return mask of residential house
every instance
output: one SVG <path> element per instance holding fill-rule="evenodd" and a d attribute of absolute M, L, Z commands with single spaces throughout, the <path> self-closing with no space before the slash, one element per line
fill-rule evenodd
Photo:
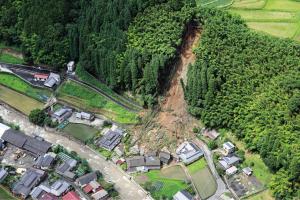
<path fill-rule="evenodd" d="M 178 191 L 173 197 L 173 200 L 192 200 L 194 199 L 192 195 L 185 190 L 180 190 L 182 191 Z"/>
<path fill-rule="evenodd" d="M 127 172 L 129 172 L 130 173 L 139 171 L 140 172 L 146 172 L 153 169 L 160 169 L 161 165 L 160 166 L 160 161 L 158 157 L 150 156 L 151 157 L 137 156 L 133 156 L 135 157 L 128 158 L 126 159 L 127 165 Z"/>
<path fill-rule="evenodd" d="M 34 81 L 46 81 L 48 79 L 49 75 L 47 74 L 36 73 L 35 75 L 34 73 Z"/>
<path fill-rule="evenodd" d="M 171 158 L 171 154 L 169 152 L 161 151 L 159 154 L 159 158 L 162 163 L 164 164 L 168 164 L 170 162 Z"/>
<path fill-rule="evenodd" d="M 35 156 L 43 155 L 48 152 L 49 149 L 51 148 L 52 144 L 46 141 L 42 141 L 32 137 L 26 135 L 18 131 L 11 129 L 7 130 L 6 130 L 2 136 L 2 138 L 4 141 L 9 143 L 19 148 L 26 150 Z"/>
<path fill-rule="evenodd" d="M 230 142 L 226 142 L 223 144 L 223 148 L 225 152 L 225 155 L 228 155 L 234 152 L 235 150 L 235 146 Z"/>
<path fill-rule="evenodd" d="M 234 174 L 237 173 L 238 169 L 234 166 L 233 166 L 229 168 L 225 171 L 227 173 L 225 174 L 229 176 Z"/>
<path fill-rule="evenodd" d="M 83 187 L 88 184 L 92 181 L 98 180 L 97 179 L 97 173 L 95 172 L 91 172 L 89 173 L 84 175 L 76 179 L 76 184 L 80 186 L 81 187 Z"/>
<path fill-rule="evenodd" d="M 91 195 L 91 196 L 93 200 L 104 200 L 108 198 L 108 192 L 106 190 L 102 189 L 98 191 Z"/>
<path fill-rule="evenodd" d="M 101 185 L 96 181 L 95 180 L 91 181 L 91 182 L 87 184 L 82 188 L 83 190 L 86 194 L 93 193 L 97 192 L 100 188 L 101 190 Z"/>
<path fill-rule="evenodd" d="M 29 195 L 33 188 L 41 182 L 44 178 L 46 174 L 44 171 L 38 169 L 28 168 L 25 173 L 20 179 L 14 186 L 12 190 L 12 191 L 15 195 L 19 195 L 23 198 L 25 199 Z"/>
<path fill-rule="evenodd" d="M 76 114 L 76 118 L 81 119 L 92 121 L 96 118 L 95 117 L 93 114 L 85 112 L 77 112 Z"/>
<path fill-rule="evenodd" d="M 120 143 L 123 135 L 118 132 L 110 130 L 108 130 L 100 139 L 96 141 L 96 145 L 105 149 L 111 151 Z"/>
<path fill-rule="evenodd" d="M 38 168 L 45 170 L 49 169 L 53 164 L 55 160 L 56 156 L 56 154 L 52 152 L 39 156 L 34 165 L 37 169 Z"/>
<path fill-rule="evenodd" d="M 44 84 L 45 86 L 51 88 L 55 86 L 55 85 L 59 85 L 61 81 L 60 76 L 59 74 L 54 73 L 50 73 L 49 77 L 47 79 Z"/>
<path fill-rule="evenodd" d="M 253 171 L 250 167 L 245 167 L 247 168 L 243 168 L 242 170 L 245 175 L 250 176 L 252 175 Z"/>
<path fill-rule="evenodd" d="M 219 161 L 220 166 L 225 170 L 239 163 L 240 162 L 240 158 L 236 156 L 233 156 L 229 157 L 224 157 L 221 159 Z"/>
<path fill-rule="evenodd" d="M 53 195 L 58 197 L 62 195 L 63 193 L 67 192 L 70 188 L 70 184 L 67 182 L 63 180 L 59 180 L 55 181 L 50 187 L 49 185 L 44 183 L 37 187 L 48 193 L 53 194 Z"/>
<path fill-rule="evenodd" d="M 1 138 L 5 131 L 6 131 L 10 129 L 10 127 L 4 124 L 0 123 L 0 136 Z"/>
<path fill-rule="evenodd" d="M 78 194 L 74 191 L 71 191 L 69 192 L 61 198 L 63 199 L 61 200 L 81 200 L 81 199 Z"/>
<path fill-rule="evenodd" d="M 189 164 L 197 160 L 202 156 L 203 156 L 203 152 L 196 144 L 187 141 L 183 143 L 177 148 L 176 153 L 179 157 L 185 164 Z"/>
<path fill-rule="evenodd" d="M 120 156 L 120 157 L 124 155 L 125 151 L 125 149 L 124 144 L 120 143 L 117 147 L 116 146 L 114 150 L 117 155 Z"/>
<path fill-rule="evenodd" d="M 55 112 L 51 115 L 53 121 L 58 121 L 56 122 L 61 123 L 69 118 L 72 114 L 72 109 L 70 108 L 64 107 L 60 109 Z"/>
<path fill-rule="evenodd" d="M 5 179 L 7 177 L 8 173 L 5 169 L 1 168 L 3 169 L 0 169 L 0 183 L 2 183 Z"/>
<path fill-rule="evenodd" d="M 71 158 L 69 158 L 60 165 L 56 168 L 56 172 L 61 175 L 70 180 L 73 180 L 75 178 L 75 174 L 72 172 L 70 171 L 77 165 L 77 161 Z"/>
<path fill-rule="evenodd" d="M 214 140 L 218 138 L 220 134 L 214 129 L 212 130 L 206 129 L 203 131 L 203 135 L 213 140 Z"/>
<path fill-rule="evenodd" d="M 37 200 L 59 200 L 59 197 L 54 196 L 53 194 L 47 193 L 43 193 L 39 199 Z"/>
<path fill-rule="evenodd" d="M 35 187 L 30 193 L 31 198 L 34 200 L 38 200 L 43 196 L 41 195 L 45 194 L 45 192 L 42 188 L 38 186 L 39 187 Z"/>

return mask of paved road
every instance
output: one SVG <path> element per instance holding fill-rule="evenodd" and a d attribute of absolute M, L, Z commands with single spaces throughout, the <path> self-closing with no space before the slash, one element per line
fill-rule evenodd
<path fill-rule="evenodd" d="M 59 135 L 36 126 L 32 124 L 28 121 L 27 117 L 9 108 L 0 105 L 0 115 L 5 121 L 13 123 L 20 125 L 21 130 L 30 135 L 34 133 L 39 135 L 44 138 L 48 141 L 54 144 L 59 144 L 70 150 L 76 151 L 80 156 L 87 159 L 90 165 L 94 170 L 98 170 L 103 173 L 105 179 L 114 183 L 117 191 L 119 192 L 121 199 L 128 200 L 142 200 L 151 199 L 141 187 L 134 182 L 130 180 L 128 175 L 120 170 L 113 164 L 105 160 L 101 156 L 85 146 L 72 141 L 61 135 Z"/>
<path fill-rule="evenodd" d="M 196 143 L 201 147 L 204 152 L 204 155 L 210 169 L 213 175 L 214 176 L 217 183 L 217 189 L 214 195 L 207 199 L 210 200 L 214 200 L 219 199 L 220 196 L 224 193 L 229 191 L 226 187 L 226 185 L 219 175 L 215 167 L 213 160 L 213 155 L 205 143 L 198 139 L 196 139 Z"/>

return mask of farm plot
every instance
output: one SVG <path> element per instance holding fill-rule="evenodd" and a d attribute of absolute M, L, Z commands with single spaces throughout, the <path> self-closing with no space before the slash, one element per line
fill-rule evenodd
<path fill-rule="evenodd" d="M 57 96 L 59 100 L 70 104 L 76 107 L 96 113 L 102 114 L 107 117 L 111 119 L 120 123 L 128 124 L 137 123 L 137 117 L 136 113 L 129 111 L 117 104 L 107 99 L 103 96 L 93 91 L 86 87 L 71 81 L 66 81 L 68 82 L 63 83 L 61 87 L 58 90 Z"/>
<path fill-rule="evenodd" d="M 208 7 L 226 7 L 232 4 L 233 2 L 233 0 L 198 0 L 196 1 L 197 5 Z"/>
<path fill-rule="evenodd" d="M 14 75 L 0 72 L 0 84 L 1 84 L 14 90 L 21 93 L 33 98 L 39 101 L 45 101 L 51 96 L 51 92 L 48 90 L 44 89 L 36 88 L 30 85 L 18 77 Z"/>
<path fill-rule="evenodd" d="M 173 195 L 177 193 L 179 191 L 184 189 L 191 190 L 191 186 L 187 184 L 186 179 L 187 179 L 183 170 L 180 166 L 173 166 L 168 168 L 160 170 L 154 170 L 144 174 L 140 174 L 135 177 L 135 180 L 140 184 L 148 191 L 150 192 L 152 197 L 155 199 L 161 199 L 163 198 L 168 199 L 172 199 Z"/>
<path fill-rule="evenodd" d="M 70 123 L 62 130 L 65 132 L 70 135 L 71 135 L 75 138 L 83 142 L 85 142 L 91 139 L 95 136 L 98 131 L 98 130 L 90 126 L 83 124 L 78 124 Z"/>
<path fill-rule="evenodd" d="M 283 38 L 291 38 L 297 41 L 300 41 L 300 36 L 299 38 L 300 30 L 300 3 L 292 0 L 235 0 L 233 5 L 231 7 L 230 12 L 240 15 L 243 19 L 245 19 L 249 27 L 260 32 L 263 32 L 275 36 Z"/>
<path fill-rule="evenodd" d="M 23 59 L 21 59 L 12 55 L 5 53 L 1 53 L 0 51 L 0 62 L 2 62 L 14 64 L 20 64 L 24 63 Z"/>
<path fill-rule="evenodd" d="M 187 167 L 190 174 L 192 178 L 192 180 L 201 198 L 202 199 L 206 199 L 214 194 L 217 188 L 217 185 L 214 178 L 211 173 L 209 169 L 206 165 L 204 158 L 203 158 L 192 164 Z"/>
<path fill-rule="evenodd" d="M 36 100 L 24 95 L 19 93 L 4 86 L 0 85 L 0 100 L 4 102 L 14 108 L 18 110 L 27 115 L 29 115 L 32 110 L 37 108 L 42 109 L 44 105 L 40 102 Z"/>

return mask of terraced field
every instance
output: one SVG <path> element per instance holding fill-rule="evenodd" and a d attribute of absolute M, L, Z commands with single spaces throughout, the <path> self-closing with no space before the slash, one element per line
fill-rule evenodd
<path fill-rule="evenodd" d="M 235 0 L 230 8 L 230 12 L 240 15 L 244 19 L 245 19 L 249 27 L 257 31 L 267 33 L 277 37 L 286 38 L 290 38 L 300 42 L 300 2 L 293 0 Z"/>

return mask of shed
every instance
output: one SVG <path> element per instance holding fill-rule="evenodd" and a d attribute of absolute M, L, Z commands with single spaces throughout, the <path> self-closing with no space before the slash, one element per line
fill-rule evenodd
<path fill-rule="evenodd" d="M 237 173 L 238 169 L 234 166 L 231 167 L 226 170 L 226 175 L 230 175 L 229 176 L 234 174 Z"/>
<path fill-rule="evenodd" d="M 249 167 L 245 167 L 247 168 L 243 168 L 242 170 L 244 174 L 248 176 L 252 175 L 253 170 Z"/>

